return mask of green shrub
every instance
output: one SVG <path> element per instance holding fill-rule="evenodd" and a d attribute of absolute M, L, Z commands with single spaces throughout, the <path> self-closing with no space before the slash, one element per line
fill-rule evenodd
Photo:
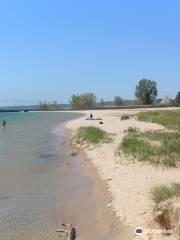
<path fill-rule="evenodd" d="M 135 136 L 131 135 L 127 135 L 129 136 L 124 137 L 123 142 L 122 140 L 121 146 L 120 146 L 124 153 L 128 154 L 132 154 L 132 155 L 140 160 L 145 161 L 150 160 L 150 156 L 154 156 L 154 152 L 153 149 L 149 143 L 144 142 L 144 140 L 140 139 Z"/>
<path fill-rule="evenodd" d="M 77 139 L 79 139 L 83 141 L 87 141 L 85 142 L 96 144 L 102 142 L 111 142 L 112 140 L 111 135 L 99 128 L 95 127 L 88 126 L 90 127 L 81 127 L 78 129 L 77 136 L 76 134 Z"/>
<path fill-rule="evenodd" d="M 164 185 L 158 186 L 152 189 L 151 193 L 153 201 L 158 204 L 159 203 L 168 199 L 175 197 L 180 197 L 180 185 L 179 183 L 175 183 L 173 184 L 169 187 L 168 187 Z"/>
<path fill-rule="evenodd" d="M 131 117 L 128 115 L 123 115 L 122 117 L 121 115 L 121 120 L 127 120 Z"/>
<path fill-rule="evenodd" d="M 133 155 L 135 157 L 139 160 L 142 161 L 148 161 L 155 164 L 161 164 L 172 167 L 175 167 L 177 162 L 180 160 L 180 133 L 174 132 L 155 132 L 157 131 L 141 132 L 137 130 L 139 129 L 130 128 L 129 127 L 127 136 L 124 137 L 121 144 L 119 148 L 123 150 L 124 153 Z"/>
<path fill-rule="evenodd" d="M 139 131 L 140 130 L 134 127 L 129 127 L 127 131 L 129 133 L 138 133 Z"/>

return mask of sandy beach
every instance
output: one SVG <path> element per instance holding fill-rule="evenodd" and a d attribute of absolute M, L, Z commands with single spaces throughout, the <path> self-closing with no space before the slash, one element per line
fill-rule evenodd
<path fill-rule="evenodd" d="M 135 115 L 136 114 L 141 111 L 150 111 L 153 109 L 139 109 L 137 110 L 107 110 L 85 111 L 81 111 L 84 115 L 83 117 L 67 122 L 65 127 L 70 130 L 73 135 L 80 126 L 94 126 L 99 127 L 108 132 L 114 134 L 112 143 L 104 143 L 97 146 L 96 147 L 90 146 L 81 147 L 80 149 L 87 154 L 87 158 L 90 159 L 96 168 L 100 176 L 106 183 L 108 189 L 112 196 L 112 202 L 110 205 L 113 209 L 120 222 L 132 229 L 132 239 L 164 239 L 161 235 L 157 235 L 153 238 L 149 234 L 139 237 L 137 237 L 134 232 L 137 227 L 141 227 L 144 229 L 151 229 L 153 202 L 150 196 L 150 192 L 153 187 L 159 184 L 165 184 L 167 185 L 173 182 L 180 182 L 179 168 L 168 168 L 161 166 L 155 166 L 142 162 L 135 161 L 131 158 L 123 154 L 117 155 L 117 147 L 126 133 L 124 132 L 130 127 L 140 128 L 142 131 L 153 130 L 162 130 L 166 128 L 158 124 L 137 121 Z M 88 121 L 84 119 L 91 113 L 92 113 L 94 117 L 101 117 L 104 124 L 100 125 L 97 121 Z M 124 121 L 120 121 L 120 117 L 124 114 L 128 114 L 133 116 L 129 119 Z M 176 108 L 167 108 L 172 109 Z"/>

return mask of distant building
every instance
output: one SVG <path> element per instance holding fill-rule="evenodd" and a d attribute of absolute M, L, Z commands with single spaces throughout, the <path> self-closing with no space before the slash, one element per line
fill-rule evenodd
<path fill-rule="evenodd" d="M 163 99 L 162 100 L 160 103 L 160 105 L 170 105 L 171 104 L 171 100 L 168 95 Z"/>

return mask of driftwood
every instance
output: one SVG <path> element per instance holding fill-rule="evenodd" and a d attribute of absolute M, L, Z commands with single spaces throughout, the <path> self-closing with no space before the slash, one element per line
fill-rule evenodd
<path fill-rule="evenodd" d="M 56 231 L 57 233 L 61 233 L 61 236 L 63 236 L 65 240 L 75 240 L 76 236 L 75 228 L 73 228 L 72 224 L 62 224 L 63 228 L 64 229 L 57 229 Z"/>
<path fill-rule="evenodd" d="M 86 120 L 102 120 L 102 118 L 98 117 L 97 118 L 93 118 L 87 117 Z"/>

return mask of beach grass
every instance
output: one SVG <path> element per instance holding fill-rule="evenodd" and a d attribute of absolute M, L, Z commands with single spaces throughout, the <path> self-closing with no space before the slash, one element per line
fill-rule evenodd
<path fill-rule="evenodd" d="M 175 197 L 180 197 L 180 184 L 178 183 L 173 183 L 171 186 L 161 185 L 153 188 L 151 192 L 152 200 L 157 204 L 168 199 Z"/>
<path fill-rule="evenodd" d="M 122 143 L 121 141 L 120 149 L 122 149 L 125 154 L 130 154 L 134 157 L 141 161 L 146 161 L 153 162 L 154 157 L 155 159 L 156 154 L 154 150 L 156 150 L 149 144 L 151 143 L 146 142 L 142 139 L 140 139 L 136 136 L 138 135 L 130 134 L 128 134 L 127 136 L 123 138 Z"/>
<path fill-rule="evenodd" d="M 137 129 L 131 128 L 128 129 L 128 134 L 124 137 L 119 147 L 125 154 L 130 154 L 134 157 L 140 161 L 147 161 L 156 165 L 160 164 L 171 167 L 176 167 L 178 161 L 180 161 L 180 133 L 176 132 L 163 132 L 155 131 L 141 132 Z"/>
<path fill-rule="evenodd" d="M 90 126 L 87 127 L 80 127 L 77 132 L 76 137 L 78 139 L 82 141 L 84 141 L 91 144 L 104 143 L 108 143 L 113 141 L 111 134 L 108 133 L 99 128 Z"/>
<path fill-rule="evenodd" d="M 161 111 L 157 111 L 141 112 L 137 114 L 137 118 L 139 121 L 143 121 L 155 123 L 160 124 L 166 127 L 166 128 L 180 131 L 180 110 L 163 110 Z"/>
<path fill-rule="evenodd" d="M 138 129 L 134 127 L 129 127 L 127 131 L 129 133 L 135 133 L 139 132 L 139 129 Z"/>

